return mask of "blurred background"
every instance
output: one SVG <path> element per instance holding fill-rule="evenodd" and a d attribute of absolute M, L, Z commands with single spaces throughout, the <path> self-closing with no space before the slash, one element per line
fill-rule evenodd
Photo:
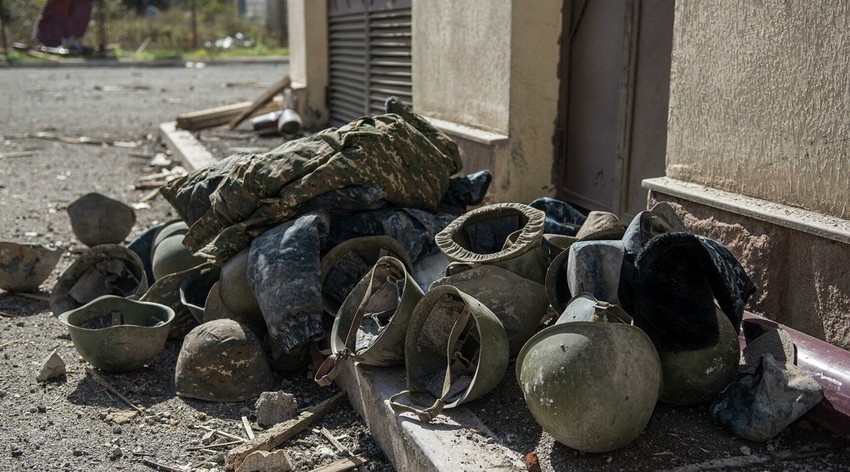
<path fill-rule="evenodd" d="M 286 0 L 94 0 L 88 30 L 81 42 L 104 55 L 139 59 L 190 58 L 265 55 L 285 55 L 287 51 Z M 31 40 L 34 25 L 47 0 L 0 0 L 0 16 L 3 20 L 5 41 L 0 46 L 9 48 L 12 54 L 23 47 L 36 46 Z"/>

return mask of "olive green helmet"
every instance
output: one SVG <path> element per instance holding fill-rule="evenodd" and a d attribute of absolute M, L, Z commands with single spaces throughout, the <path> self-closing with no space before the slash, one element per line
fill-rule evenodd
<path fill-rule="evenodd" d="M 403 262 L 407 268 L 411 268 L 412 264 L 406 250 L 399 242 L 390 236 L 382 235 L 352 238 L 336 245 L 321 258 L 320 269 L 320 282 L 322 293 L 322 300 L 324 311 L 335 317 L 340 306 L 353 288 L 374 265 L 381 257 L 389 255 Z"/>
<path fill-rule="evenodd" d="M 168 307 L 160 304 L 137 301 L 109 295 L 98 298 L 78 308 L 62 313 L 58 319 L 67 326 L 75 347 L 81 356 L 95 367 L 108 372 L 125 372 L 135 370 L 153 362 L 162 353 L 175 313 Z"/>
<path fill-rule="evenodd" d="M 447 285 L 432 288 L 420 301 L 412 313 L 405 343 L 405 361 L 408 390 L 397 393 L 390 398 L 391 406 L 396 413 L 408 412 L 413 413 L 422 421 L 431 421 L 445 408 L 451 408 L 480 397 L 491 391 L 501 380 L 507 367 L 509 355 L 508 339 L 504 329 L 496 316 L 482 303 L 455 287 Z M 407 393 L 415 406 L 398 401 Z"/>
<path fill-rule="evenodd" d="M 102 244 L 85 250 L 62 274 L 52 290 L 50 301 L 51 309 L 56 316 L 85 304 L 103 295 L 114 295 L 124 297 L 137 297 L 146 292 L 148 288 L 146 276 L 141 259 L 135 253 L 123 246 L 114 244 Z"/>
<path fill-rule="evenodd" d="M 136 220 L 135 212 L 131 207 L 121 202 L 97 193 L 89 193 L 79 198 L 70 204 L 67 209 L 70 219 L 73 231 L 79 240 L 90 247 L 102 244 L 119 244 L 129 235 Z"/>
<path fill-rule="evenodd" d="M 204 263 L 206 259 L 193 255 L 183 244 L 183 239 L 187 230 L 183 228 L 186 224 L 182 222 L 176 222 L 162 228 L 155 239 L 152 251 L 151 262 L 154 278 L 158 280 L 168 275 L 186 270 Z"/>
<path fill-rule="evenodd" d="M 196 327 L 186 335 L 177 360 L 175 375 L 175 382 L 177 394 L 184 397 L 217 402 L 239 402 L 256 397 L 274 385 L 274 379 L 265 353 L 257 336 L 245 325 L 229 319 L 222 319 L 208 322 Z"/>
<path fill-rule="evenodd" d="M 516 376 L 529 409 L 537 422 L 558 441 L 580 451 L 598 453 L 619 449 L 638 437 L 648 423 L 660 392 L 662 377 L 661 364 L 652 342 L 644 332 L 631 324 L 631 319 L 620 307 L 596 300 L 591 294 L 581 294 L 573 299 L 556 324 L 534 335 L 523 347 L 516 361 Z"/>
<path fill-rule="evenodd" d="M 718 342 L 700 349 L 669 352 L 659 351 L 664 377 L 664 386 L 659 400 L 668 403 L 680 405 L 689 405 L 703 403 L 715 399 L 720 392 L 735 379 L 740 361 L 740 344 L 734 328 L 726 315 L 717 307 L 716 313 L 718 332 Z"/>
<path fill-rule="evenodd" d="M 381 257 L 370 272 L 360 280 L 342 304 L 333 323 L 330 340 L 331 354 L 316 373 L 316 382 L 326 386 L 335 376 L 335 366 L 340 360 L 351 358 L 366 365 L 385 366 L 398 365 L 404 363 L 405 337 L 413 310 L 423 296 L 422 291 L 408 272 L 403 262 L 391 256 Z"/>
<path fill-rule="evenodd" d="M 542 247 L 545 213 L 527 205 L 516 203 L 500 203 L 486 206 L 473 210 L 457 218 L 434 237 L 436 244 L 450 261 L 477 265 L 482 264 L 498 266 L 530 280 L 543 284 L 547 267 L 546 254 Z M 517 230 L 520 234 L 512 236 Z M 515 238 L 512 242 L 508 238 Z"/>
<path fill-rule="evenodd" d="M 246 275 L 249 253 L 249 249 L 243 249 L 222 265 L 219 287 L 219 294 L 223 303 L 233 312 L 255 326 L 265 326 L 265 322 L 255 295 Z"/>

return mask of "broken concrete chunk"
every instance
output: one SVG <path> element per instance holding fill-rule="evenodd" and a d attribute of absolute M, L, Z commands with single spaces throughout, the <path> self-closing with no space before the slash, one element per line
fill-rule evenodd
<path fill-rule="evenodd" d="M 294 417 L 297 413 L 298 405 L 293 395 L 280 391 L 275 392 L 265 392 L 261 394 L 255 405 L 257 420 L 258 424 L 265 426 L 270 426 L 285 421 Z"/>
<path fill-rule="evenodd" d="M 37 381 L 46 381 L 56 379 L 66 374 L 66 364 L 56 350 L 53 350 L 47 357 L 43 363 L 40 371 L 37 377 Z"/>
<path fill-rule="evenodd" d="M 287 472 L 292 470 L 292 465 L 288 456 L 284 450 L 280 449 L 271 452 L 263 451 L 256 451 L 247 456 L 240 466 L 237 468 L 236 472 Z"/>
<path fill-rule="evenodd" d="M 216 438 L 215 436 L 215 432 L 213 431 L 209 431 L 202 436 L 201 441 L 203 445 L 208 445 L 214 442 Z"/>

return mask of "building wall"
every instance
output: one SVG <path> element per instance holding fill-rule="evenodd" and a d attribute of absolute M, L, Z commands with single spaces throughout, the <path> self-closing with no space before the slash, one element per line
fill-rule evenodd
<path fill-rule="evenodd" d="M 299 101 L 298 108 L 306 127 L 326 122 L 328 115 L 326 104 L 326 90 L 328 83 L 328 62 L 327 4 L 325 0 L 287 0 L 290 62 L 290 76 Z"/>
<path fill-rule="evenodd" d="M 413 1 L 413 89 L 415 110 L 426 116 L 503 135 L 504 139 L 476 141 L 454 134 L 464 154 L 465 172 L 471 172 L 487 166 L 494 172 L 494 181 L 491 186 L 492 200 L 526 202 L 543 195 L 552 195 L 553 132 L 557 113 L 559 45 L 562 1 L 552 0 L 525 2 L 517 0 L 470 0 L 459 2 L 448 0 Z"/>
<path fill-rule="evenodd" d="M 850 4 L 845 0 L 793 1 L 762 3 L 748 0 L 676 2 L 672 59 L 666 171 L 667 176 L 733 192 L 799 207 L 846 219 L 850 218 L 850 75 Z"/>

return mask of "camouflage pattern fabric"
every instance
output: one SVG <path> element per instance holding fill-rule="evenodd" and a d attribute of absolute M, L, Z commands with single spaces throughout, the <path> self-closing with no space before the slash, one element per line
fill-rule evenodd
<path fill-rule="evenodd" d="M 286 353 L 291 353 L 306 342 L 324 339 L 324 329 L 322 323 L 323 310 L 320 280 L 320 250 L 327 236 L 328 226 L 328 215 L 322 211 L 305 215 L 279 225 L 256 238 L 250 245 L 246 276 L 255 295 L 270 335 Z"/>
<path fill-rule="evenodd" d="M 190 226 L 183 243 L 187 248 L 217 263 L 221 263 L 248 245 L 254 237 L 294 216 L 304 202 L 332 191 L 356 185 L 377 185 L 385 192 L 387 202 L 396 206 L 435 210 L 446 189 L 450 176 L 460 170 L 462 165 L 457 146 L 451 139 L 414 113 L 409 106 L 392 97 L 386 103 L 387 115 L 360 118 L 338 129 L 329 129 L 306 138 L 288 142 L 268 153 L 256 155 L 235 155 L 213 166 L 195 171 L 166 185 L 160 192 Z"/>

